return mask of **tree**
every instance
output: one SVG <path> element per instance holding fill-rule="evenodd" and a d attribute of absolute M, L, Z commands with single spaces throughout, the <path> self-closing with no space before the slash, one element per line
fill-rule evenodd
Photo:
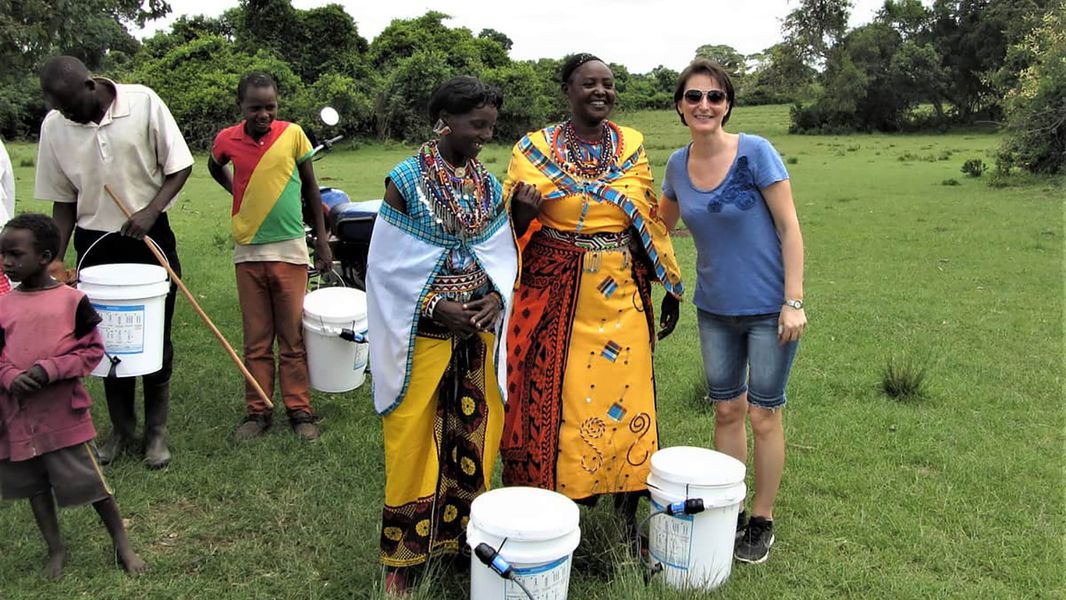
<path fill-rule="evenodd" d="M 410 141 L 419 141 L 429 138 L 431 125 L 428 114 L 428 103 L 434 89 L 458 73 L 449 65 L 448 56 L 441 50 L 418 50 L 413 54 L 400 60 L 388 72 L 384 83 L 375 100 L 376 131 L 380 139 L 398 139 Z"/>
<path fill-rule="evenodd" d="M 709 59 L 719 64 L 734 78 L 741 78 L 747 73 L 747 60 L 745 56 L 736 51 L 733 47 L 726 45 L 715 45 L 707 44 L 699 47 L 695 53 L 695 57 Z"/>
<path fill-rule="evenodd" d="M 948 78 L 945 94 L 955 108 L 959 121 L 969 121 L 982 114 L 995 119 L 1003 95 L 1016 83 L 1016 73 L 1002 71 L 1009 45 L 1022 41 L 1051 3 L 1051 0 L 936 0 L 933 5 L 931 22 L 923 40 L 933 45 L 940 53 Z"/>
<path fill-rule="evenodd" d="M 515 62 L 507 66 L 488 70 L 481 75 L 483 80 L 498 87 L 504 95 L 504 102 L 500 112 L 496 126 L 495 136 L 498 141 L 516 140 L 529 131 L 553 119 L 553 100 L 542 93 L 542 85 L 534 64 L 530 62 Z"/>
<path fill-rule="evenodd" d="M 946 84 L 948 80 L 947 70 L 942 67 L 942 57 L 931 44 L 919 44 L 908 39 L 902 43 L 898 50 L 892 57 L 890 66 L 894 82 L 901 95 L 914 102 L 927 101 L 933 105 L 938 121 L 943 124 L 946 120 L 944 101 L 947 93 Z"/>
<path fill-rule="evenodd" d="M 788 14 L 783 22 L 782 31 L 786 44 L 792 48 L 794 52 L 808 64 L 819 65 L 827 59 L 832 48 L 846 34 L 849 15 L 852 5 L 851 0 L 799 0 L 799 6 Z"/>
<path fill-rule="evenodd" d="M 816 71 L 805 63 L 794 51 L 791 47 L 784 44 L 777 44 L 747 59 L 756 66 L 746 79 L 738 96 L 738 103 L 755 104 L 792 103 L 810 99 L 813 93 Z"/>
<path fill-rule="evenodd" d="M 417 53 L 424 52 L 439 52 L 444 56 L 446 64 L 452 69 L 474 75 L 481 70 L 484 46 L 479 46 L 471 31 L 465 28 L 449 28 L 442 22 L 450 16 L 436 11 L 430 11 L 420 17 L 408 20 L 394 19 L 370 44 L 368 59 L 371 66 L 380 72 L 387 72 Z"/>
<path fill-rule="evenodd" d="M 478 38 L 483 39 L 489 39 L 497 42 L 505 51 L 509 52 L 513 46 L 513 41 L 506 35 L 494 29 L 489 28 L 485 28 L 478 34 Z"/>
<path fill-rule="evenodd" d="M 906 95 L 897 85 L 898 75 L 893 69 L 892 61 L 902 42 L 900 34 L 886 24 L 875 22 L 853 30 L 831 51 L 823 78 L 824 90 L 812 106 L 794 109 L 792 129 L 796 131 L 833 131 L 847 129 L 894 131 L 901 128 L 906 111 L 918 101 L 918 97 Z"/>
<path fill-rule="evenodd" d="M 128 24 L 142 25 L 148 20 L 166 15 L 171 10 L 165 0 L 6 0 L 0 2 L 0 131 L 7 135 L 19 135 L 38 129 L 44 110 L 37 84 L 36 72 L 40 62 L 46 56 L 63 53 L 78 56 L 90 69 L 99 71 L 109 66 L 107 60 L 109 53 L 114 53 L 112 63 L 120 57 L 127 57 L 136 51 L 139 43 L 125 30 Z"/>
<path fill-rule="evenodd" d="M 927 30 L 932 18 L 932 12 L 922 4 L 921 0 L 886 0 L 882 8 L 877 12 L 876 20 L 885 23 L 897 30 L 904 39 L 912 39 L 917 37 Z"/>
<path fill-rule="evenodd" d="M 1066 169 L 1066 1 L 1060 0 L 1059 5 L 1045 13 L 1038 26 L 1023 40 L 1011 47 L 1011 53 L 1028 62 L 1029 66 L 1020 72 L 1018 86 L 1008 94 L 1006 101 L 1006 137 L 999 157 L 1003 168 L 1019 167 L 1034 173 L 1057 173 Z"/>
<path fill-rule="evenodd" d="M 146 21 L 164 16 L 170 12 L 170 6 L 163 0 L 149 0 L 143 4 L 138 0 L 81 0 L 74 2 L 59 0 L 21 0 L 2 2 L 0 13 L 0 74 L 24 73 L 34 70 L 42 57 L 69 49 L 96 50 L 83 56 L 93 64 L 115 43 L 124 51 L 128 51 L 131 38 L 125 28 L 126 24 L 143 25 Z"/>
<path fill-rule="evenodd" d="M 181 16 L 174 22 L 169 31 L 159 31 L 142 43 L 141 51 L 146 57 L 160 58 L 172 49 L 204 36 L 218 36 L 232 41 L 235 37 L 236 28 L 235 23 L 237 19 L 241 18 L 240 7 L 228 11 L 219 18 L 206 17 L 201 15 L 191 17 L 186 15 Z"/>

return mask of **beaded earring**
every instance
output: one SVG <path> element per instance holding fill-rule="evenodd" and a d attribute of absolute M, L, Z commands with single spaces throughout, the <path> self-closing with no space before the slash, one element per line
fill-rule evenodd
<path fill-rule="evenodd" d="M 433 132 L 438 135 L 445 136 L 449 135 L 451 131 L 450 127 L 442 120 L 444 119 L 438 119 L 438 121 L 434 124 L 433 128 Z"/>

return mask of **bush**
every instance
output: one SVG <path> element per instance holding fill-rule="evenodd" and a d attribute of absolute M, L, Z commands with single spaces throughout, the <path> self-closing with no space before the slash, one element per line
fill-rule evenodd
<path fill-rule="evenodd" d="M 942 180 L 941 185 L 946 186 L 959 186 L 960 182 L 956 179 L 952 178 Z"/>
<path fill-rule="evenodd" d="M 961 172 L 971 177 L 980 177 L 987 168 L 986 164 L 980 159 L 969 159 L 962 164 Z"/>

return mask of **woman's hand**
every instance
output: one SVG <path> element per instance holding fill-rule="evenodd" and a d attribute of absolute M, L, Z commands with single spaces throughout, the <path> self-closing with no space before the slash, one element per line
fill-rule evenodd
<path fill-rule="evenodd" d="M 535 186 L 519 181 L 514 186 L 511 197 L 511 208 L 515 234 L 519 237 L 524 235 L 533 219 L 539 215 L 542 205 L 542 197 L 539 191 Z"/>
<path fill-rule="evenodd" d="M 657 335 L 657 340 L 662 340 L 673 332 L 679 320 L 679 302 L 677 298 L 671 294 L 667 293 L 663 298 L 660 310 L 660 329 Z"/>
<path fill-rule="evenodd" d="M 807 322 L 804 309 L 797 309 L 786 305 L 782 307 L 779 319 L 778 333 L 779 343 L 783 345 L 790 342 L 798 341 L 804 332 Z"/>
<path fill-rule="evenodd" d="M 444 299 L 438 302 L 433 311 L 433 320 L 439 323 L 460 336 L 465 337 L 478 333 L 479 329 L 474 323 L 479 311 L 471 308 L 474 303 L 464 304 L 456 301 Z"/>
<path fill-rule="evenodd" d="M 493 325 L 503 309 L 503 303 L 499 296 L 495 292 L 465 304 L 466 308 L 477 311 L 472 319 L 472 323 L 479 331 L 490 331 Z"/>

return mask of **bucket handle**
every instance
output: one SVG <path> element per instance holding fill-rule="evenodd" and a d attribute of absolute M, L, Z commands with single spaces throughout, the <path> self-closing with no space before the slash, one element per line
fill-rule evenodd
<path fill-rule="evenodd" d="M 334 276 L 341 287 L 346 288 L 348 287 L 342 276 L 335 268 L 331 268 L 328 272 Z M 315 271 L 316 282 L 314 292 L 322 288 L 323 272 Z"/>
<path fill-rule="evenodd" d="M 82 255 L 76 266 L 75 275 L 75 282 L 80 282 L 80 271 L 81 273 L 83 263 L 95 246 L 108 236 L 118 232 L 106 232 L 105 234 L 96 239 Z M 155 240 L 148 236 L 145 236 L 145 240 L 156 248 L 159 252 L 159 254 L 167 264 L 170 268 L 170 263 L 160 245 Z"/>
<path fill-rule="evenodd" d="M 747 493 L 747 488 L 742 484 L 736 487 L 739 493 L 717 499 L 713 502 L 708 501 L 707 499 L 701 498 L 704 503 L 704 509 L 707 510 L 718 508 L 722 508 L 745 501 Z M 691 498 L 689 484 L 686 485 L 685 501 Z M 648 482 L 648 488 L 653 488 L 662 492 L 666 493 L 666 491 Z"/>
<path fill-rule="evenodd" d="M 318 316 L 319 324 L 319 329 L 325 334 L 338 337 L 346 341 L 354 343 L 367 343 L 367 330 L 355 331 L 353 321 L 353 327 L 345 328 L 327 326 L 321 316 Z"/>

